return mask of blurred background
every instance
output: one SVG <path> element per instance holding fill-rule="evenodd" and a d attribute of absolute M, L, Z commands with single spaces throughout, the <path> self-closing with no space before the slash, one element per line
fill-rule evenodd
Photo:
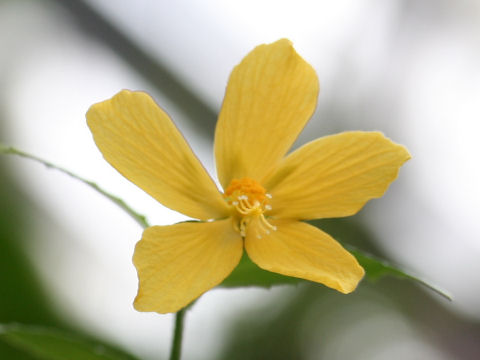
<path fill-rule="evenodd" d="M 453 293 L 453 303 L 414 283 L 388 278 L 372 284 L 365 280 L 354 294 L 345 297 L 317 284 L 265 289 L 212 290 L 202 297 L 187 314 L 184 344 L 184 359 L 478 359 L 480 355 L 480 231 L 479 214 L 480 96 L 480 2 L 473 0 L 393 0 L 287 1 L 277 0 L 209 1 L 0 0 L 0 141 L 38 155 L 89 179 L 126 200 L 136 210 L 147 215 L 151 224 L 171 224 L 185 218 L 163 207 L 111 169 L 95 146 L 83 116 L 91 104 L 107 99 L 123 88 L 148 91 L 174 120 L 209 171 L 214 174 L 212 147 L 214 126 L 230 71 L 254 46 L 286 37 L 292 40 L 298 52 L 316 69 L 322 86 L 317 111 L 295 146 L 321 136 L 345 130 L 380 130 L 396 142 L 406 145 L 414 157 L 400 171 L 400 176 L 382 199 L 369 202 L 361 213 L 349 219 L 322 221 L 317 224 L 340 240 L 380 255 Z M 142 229 L 120 209 L 88 187 L 60 173 L 24 159 L 1 156 L 0 167 L 0 323 L 20 322 L 65 328 L 115 344 L 143 359 L 167 358 L 174 317 L 134 311 L 132 304 L 137 288 L 136 273 L 130 259 Z M 0 344 L 0 359 L 32 359 L 5 344 Z"/>

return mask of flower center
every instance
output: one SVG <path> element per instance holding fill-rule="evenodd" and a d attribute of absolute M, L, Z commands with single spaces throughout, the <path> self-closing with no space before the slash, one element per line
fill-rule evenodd
<path fill-rule="evenodd" d="M 233 179 L 225 191 L 224 197 L 227 202 L 234 210 L 235 216 L 238 220 L 235 225 L 242 237 L 246 237 L 247 226 L 253 222 L 258 226 L 254 226 L 256 237 L 260 238 L 264 235 L 276 230 L 275 226 L 271 225 L 265 217 L 264 213 L 271 210 L 271 206 L 268 204 L 268 200 L 271 199 L 271 195 L 267 193 L 265 189 L 255 180 L 246 177 L 241 179 Z"/>

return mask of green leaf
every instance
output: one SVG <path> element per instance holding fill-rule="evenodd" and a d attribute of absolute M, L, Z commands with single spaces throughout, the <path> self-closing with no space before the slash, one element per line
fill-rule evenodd
<path fill-rule="evenodd" d="M 135 211 L 120 198 L 108 192 L 100 187 L 92 181 L 86 179 L 75 174 L 70 171 L 63 168 L 43 159 L 10 146 L 6 146 L 0 143 L 0 154 L 15 155 L 35 161 L 42 164 L 48 168 L 57 170 L 73 178 L 82 182 L 95 190 L 113 202 L 125 211 L 129 215 L 140 225 L 144 228 L 149 226 L 145 216 Z"/>
<path fill-rule="evenodd" d="M 276 285 L 291 284 L 295 284 L 308 281 L 297 278 L 282 275 L 264 270 L 260 268 L 249 259 L 248 255 L 245 252 L 240 262 L 230 276 L 225 279 L 220 285 L 222 287 L 244 287 L 248 286 L 269 287 Z M 371 281 L 376 281 L 383 277 L 392 276 L 397 278 L 409 280 L 427 287 L 448 300 L 452 300 L 451 295 L 447 292 L 428 282 L 418 277 L 391 265 L 387 261 L 363 252 L 350 246 L 345 246 L 357 259 L 366 272 L 366 278 Z"/>
<path fill-rule="evenodd" d="M 119 350 L 115 349 L 108 345 L 92 342 L 94 341 L 76 335 L 65 333 L 55 329 L 17 324 L 0 326 L 0 339 L 21 350 L 32 355 L 38 359 L 51 360 L 135 360 L 136 358 Z"/>
<path fill-rule="evenodd" d="M 410 280 L 427 287 L 445 298 L 451 301 L 452 297 L 449 293 L 443 290 L 429 282 L 396 267 L 388 263 L 387 261 L 363 252 L 350 246 L 345 246 L 357 259 L 360 264 L 365 270 L 367 279 L 371 281 L 376 281 L 383 277 L 390 276 L 397 277 L 395 278 Z"/>
<path fill-rule="evenodd" d="M 243 287 L 247 286 L 270 287 L 274 285 L 289 284 L 294 284 L 305 280 L 282 275 L 264 270 L 260 268 L 254 263 L 250 259 L 245 251 L 238 266 L 234 270 L 220 285 L 223 287 Z"/>

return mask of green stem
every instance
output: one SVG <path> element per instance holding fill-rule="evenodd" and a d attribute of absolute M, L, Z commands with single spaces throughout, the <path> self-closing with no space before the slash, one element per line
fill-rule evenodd
<path fill-rule="evenodd" d="M 175 315 L 175 322 L 174 335 L 172 340 L 172 344 L 170 356 L 169 360 L 180 360 L 181 356 L 181 349 L 183 333 L 184 319 L 186 309 L 185 308 L 178 311 Z"/>

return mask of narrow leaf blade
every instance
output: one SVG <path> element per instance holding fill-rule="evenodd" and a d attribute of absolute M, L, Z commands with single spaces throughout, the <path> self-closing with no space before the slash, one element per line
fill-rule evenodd
<path fill-rule="evenodd" d="M 228 288 L 253 286 L 262 287 L 271 287 L 276 285 L 295 284 L 306 281 L 301 279 L 282 275 L 264 270 L 260 268 L 250 260 L 247 254 L 244 254 L 239 264 L 232 274 L 223 281 L 219 286 Z M 366 278 L 371 281 L 376 281 L 381 278 L 390 276 L 415 282 L 430 289 L 445 298 L 451 301 L 452 297 L 448 292 L 429 282 L 404 270 L 394 266 L 383 259 L 378 258 L 350 246 L 345 247 L 355 256 L 366 272 Z"/>
<path fill-rule="evenodd" d="M 354 255 L 365 270 L 367 279 L 371 281 L 376 281 L 387 276 L 392 276 L 400 279 L 404 279 L 412 281 L 428 288 L 452 302 L 452 296 L 446 291 L 419 277 L 392 265 L 385 260 L 379 258 L 361 251 L 352 247 L 347 247 L 347 249 Z"/>
<path fill-rule="evenodd" d="M 138 224 L 144 228 L 149 226 L 145 216 L 135 211 L 122 199 L 108 192 L 92 181 L 86 179 L 72 172 L 50 162 L 33 155 L 10 146 L 6 146 L 0 143 L 0 154 L 10 155 L 14 155 L 35 161 L 43 165 L 48 168 L 57 170 L 87 185 L 113 202 L 134 219 Z"/>

